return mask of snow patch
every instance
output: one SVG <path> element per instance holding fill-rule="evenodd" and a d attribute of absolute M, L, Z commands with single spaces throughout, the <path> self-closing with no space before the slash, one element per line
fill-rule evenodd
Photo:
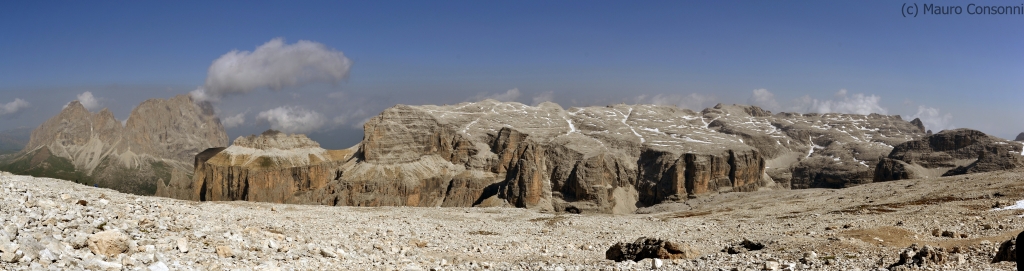
<path fill-rule="evenodd" d="M 1024 200 L 1019 200 L 1021 201 L 1017 201 L 1014 205 L 1007 206 L 1002 208 L 997 208 L 991 210 L 993 211 L 1012 210 L 1019 210 L 1024 209 Z M 1024 215 L 1022 215 L 1018 217 L 1024 217 Z"/>
<path fill-rule="evenodd" d="M 468 129 L 479 120 L 479 117 L 468 124 L 463 128 L 461 132 L 466 134 L 467 135 L 471 135 L 468 133 Z"/>
<path fill-rule="evenodd" d="M 567 135 L 574 132 L 577 132 L 577 130 L 572 122 L 567 118 L 563 117 L 568 124 L 570 129 L 566 134 Z"/>

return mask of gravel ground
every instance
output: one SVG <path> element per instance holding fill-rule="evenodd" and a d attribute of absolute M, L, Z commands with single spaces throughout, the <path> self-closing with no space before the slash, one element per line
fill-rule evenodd
<path fill-rule="evenodd" d="M 196 202 L 124 194 L 112 190 L 88 187 L 61 180 L 0 173 L 0 270 L 496 270 L 643 270 L 655 267 L 668 270 L 894 270 L 910 268 L 925 270 L 1014 270 L 1014 262 L 991 263 L 1000 243 L 1013 238 L 1022 228 L 1022 210 L 992 210 L 1024 199 L 1024 171 L 1013 171 L 871 184 L 840 190 L 814 189 L 728 193 L 643 208 L 630 215 L 544 213 L 526 209 L 496 208 L 332 207 L 243 202 Z M 684 243 L 698 250 L 702 256 L 692 259 L 613 262 L 605 259 L 605 251 L 617 242 L 631 242 L 643 236 Z M 915 244 L 943 250 L 919 267 L 913 264 L 894 266 L 902 251 Z M 744 239 L 765 247 L 756 251 L 742 247 Z"/>

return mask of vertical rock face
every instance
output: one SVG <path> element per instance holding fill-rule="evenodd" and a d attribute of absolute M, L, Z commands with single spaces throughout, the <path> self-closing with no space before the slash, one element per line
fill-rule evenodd
<path fill-rule="evenodd" d="M 198 152 L 211 147 L 227 145 L 227 135 L 208 103 L 196 103 L 188 96 L 180 95 L 169 99 L 149 99 L 134 108 L 125 123 L 117 121 L 109 110 L 104 109 L 96 113 L 91 113 L 77 101 L 71 102 L 59 113 L 35 129 L 25 149 L 11 159 L 3 162 L 5 168 L 12 171 L 44 176 L 63 178 L 132 193 L 150 195 L 155 193 L 159 185 L 167 186 L 176 170 L 180 174 L 189 175 L 192 171 L 192 157 Z M 47 159 L 32 161 L 31 157 L 37 157 L 39 152 L 47 152 L 51 154 Z"/>
<path fill-rule="evenodd" d="M 192 192 L 175 194 L 178 198 L 194 200 L 211 200 L 216 201 L 239 200 L 286 203 L 304 202 L 306 197 L 302 194 L 325 186 L 326 182 L 334 177 L 334 166 L 348 158 L 350 151 L 330 151 L 320 148 L 319 144 L 300 134 L 287 135 L 276 131 L 270 130 L 258 136 L 240 137 L 235 140 L 232 146 L 225 148 L 212 148 L 197 154 L 195 161 L 195 173 L 190 185 L 178 185 L 175 190 Z"/>
<path fill-rule="evenodd" d="M 778 184 L 771 175 L 782 171 L 792 176 L 794 187 L 844 187 L 869 182 L 878 158 L 891 150 L 891 145 L 922 137 L 918 127 L 895 116 L 830 114 L 773 114 L 756 106 L 722 105 L 699 112 L 668 106 L 644 105 L 618 105 L 564 109 L 548 102 L 534 106 L 489 100 L 448 106 L 395 106 L 364 123 L 364 140 L 344 155 L 335 155 L 319 164 L 308 162 L 286 165 L 271 163 L 259 168 L 261 157 L 272 157 L 269 151 L 253 154 L 268 135 L 236 140 L 235 145 L 223 150 L 212 149 L 198 155 L 194 182 L 177 186 L 199 190 L 191 196 L 200 200 L 248 200 L 358 206 L 510 206 L 545 210 L 624 213 L 642 206 L 724 192 L 740 192 L 790 186 L 789 182 Z M 827 175 L 818 166 L 836 169 L 840 173 Z M 324 181 L 312 180 L 327 175 Z"/>
<path fill-rule="evenodd" d="M 880 161 L 874 175 L 875 181 L 885 181 L 912 178 L 946 176 L 1011 169 L 1024 166 L 1024 159 L 1021 155 L 1024 150 L 1024 143 L 1006 140 L 987 135 L 979 131 L 968 129 L 947 130 L 916 140 L 897 145 L 888 156 Z"/>
<path fill-rule="evenodd" d="M 387 205 L 440 206 L 500 205 L 557 210 L 570 209 L 599 212 L 628 212 L 639 206 L 728 191 L 753 191 L 766 186 L 776 186 L 766 170 L 769 159 L 776 159 L 777 167 L 788 174 L 793 166 L 813 158 L 832 167 L 845 164 L 850 174 L 824 177 L 807 164 L 795 180 L 819 180 L 799 187 L 842 187 L 869 182 L 877 157 L 891 150 L 891 145 L 921 137 L 918 127 L 895 116 L 828 114 L 773 114 L 753 106 L 718 106 L 698 112 L 672 107 L 647 105 L 621 105 L 564 109 L 550 102 L 535 107 L 489 100 L 450 106 L 394 106 L 364 124 L 365 134 L 356 154 L 341 166 L 335 179 L 312 194 L 311 201 L 324 204 L 370 206 Z"/>

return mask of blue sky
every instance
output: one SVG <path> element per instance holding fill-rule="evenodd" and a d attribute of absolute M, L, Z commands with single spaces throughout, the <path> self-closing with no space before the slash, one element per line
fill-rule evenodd
<path fill-rule="evenodd" d="M 232 137 L 263 131 L 275 124 L 256 115 L 281 106 L 319 114 L 324 120 L 307 132 L 326 147 L 343 148 L 360 140 L 359 122 L 395 104 L 451 104 L 494 96 L 530 104 L 537 100 L 551 100 L 567 107 L 627 102 L 672 104 L 697 110 L 719 103 L 755 103 L 777 111 L 869 111 L 928 119 L 929 128 L 972 128 L 1011 139 L 1024 130 L 1021 103 L 1024 99 L 1024 15 L 921 15 L 905 19 L 899 1 L 852 2 L 526 1 L 428 1 L 166 2 L 89 2 L 7 1 L 0 4 L 0 108 L 15 112 L 0 115 L 0 130 L 40 124 L 86 90 L 122 119 L 142 100 L 184 94 L 204 84 L 211 62 L 233 50 L 251 51 L 277 37 L 289 45 L 304 39 L 343 53 L 353 63 L 345 81 L 314 83 L 277 90 L 263 89 L 222 99 L 216 106 L 222 117 L 242 115 L 244 122 L 227 130 Z M 948 1 L 935 4 L 966 6 L 972 2 Z M 756 89 L 765 89 L 772 97 L 754 96 Z M 29 105 L 10 105 L 18 98 Z"/>

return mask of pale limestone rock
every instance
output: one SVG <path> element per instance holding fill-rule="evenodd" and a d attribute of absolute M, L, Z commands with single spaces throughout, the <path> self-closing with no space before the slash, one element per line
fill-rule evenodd
<path fill-rule="evenodd" d="M 229 258 L 234 256 L 234 252 L 230 246 L 216 246 L 215 250 L 218 256 L 222 258 Z"/>
<path fill-rule="evenodd" d="M 127 252 L 129 247 L 128 244 L 129 237 L 123 233 L 117 230 L 109 230 L 90 235 L 87 241 L 89 249 L 96 255 L 115 256 L 119 254 Z"/>

